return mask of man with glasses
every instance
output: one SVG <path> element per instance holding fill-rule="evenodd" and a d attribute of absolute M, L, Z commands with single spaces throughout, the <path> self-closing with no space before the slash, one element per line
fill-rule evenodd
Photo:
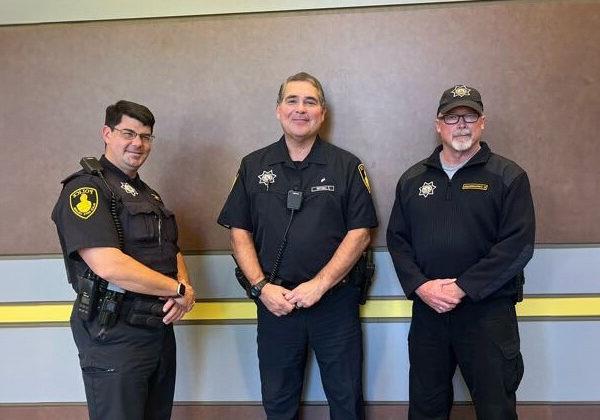
<path fill-rule="evenodd" d="M 471 394 L 479 420 L 516 419 L 516 391 L 522 377 L 523 369 L 515 305 L 522 297 L 523 269 L 533 254 L 535 225 L 533 204 L 527 174 L 517 164 L 492 152 L 486 143 L 480 141 L 485 125 L 482 99 L 477 89 L 464 85 L 456 85 L 445 91 L 440 100 L 435 124 L 442 144 L 427 158 L 408 169 L 400 178 L 387 231 L 387 244 L 400 282 L 408 299 L 413 300 L 412 319 L 408 340 L 410 365 L 409 419 L 448 419 L 453 401 L 452 379 L 458 364 Z"/>
<path fill-rule="evenodd" d="M 141 180 L 138 171 L 150 153 L 153 140 L 154 116 L 146 106 L 122 100 L 106 108 L 106 120 L 101 132 L 106 151 L 99 161 L 89 157 L 82 160 L 83 169 L 62 181 L 63 188 L 52 214 L 57 229 L 69 280 L 78 294 L 70 319 L 73 336 L 78 349 L 90 419 L 170 419 L 175 383 L 175 339 L 172 325 L 193 307 L 195 297 L 177 241 L 177 228 L 174 216 L 165 206 L 159 194 Z"/>
<path fill-rule="evenodd" d="M 251 284 L 249 294 L 256 300 L 258 324 L 258 353 L 263 403 L 268 420 L 290 420 L 298 418 L 308 347 L 314 350 L 333 420 L 358 420 L 364 417 L 362 386 L 362 336 L 359 315 L 360 290 L 347 276 L 370 242 L 370 229 L 378 225 L 364 166 L 357 157 L 321 139 L 318 134 L 326 115 L 326 101 L 320 81 L 304 72 L 289 77 L 280 87 L 276 108 L 276 115 L 284 134 L 278 141 L 244 157 L 233 187 L 218 219 L 218 223 L 230 229 L 232 249 L 241 269 Z"/>

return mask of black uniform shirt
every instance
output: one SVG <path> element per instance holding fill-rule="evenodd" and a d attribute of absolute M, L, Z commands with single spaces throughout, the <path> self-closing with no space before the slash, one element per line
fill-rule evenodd
<path fill-rule="evenodd" d="M 233 227 L 244 229 L 252 233 L 261 266 L 266 273 L 271 271 L 291 213 L 287 208 L 287 195 L 289 190 L 297 190 L 303 193 L 302 207 L 294 216 L 288 236 L 288 242 L 281 263 L 278 277 L 289 283 L 296 284 L 312 279 L 330 259 L 349 230 L 360 228 L 372 228 L 377 226 L 377 220 L 369 189 L 364 165 L 352 154 L 317 138 L 309 154 L 303 162 L 296 164 L 291 160 L 283 137 L 278 141 L 243 158 L 236 180 L 218 219 L 218 223 L 228 228 Z"/>
<path fill-rule="evenodd" d="M 123 252 L 149 267 L 173 278 L 177 272 L 176 256 L 179 251 L 177 244 L 177 229 L 174 216 L 164 205 L 159 195 L 137 176 L 132 180 L 103 156 L 100 160 L 106 180 L 117 197 L 116 210 L 123 232 Z M 72 276 L 87 268 L 76 251 L 83 248 L 108 247 L 119 248 L 119 237 L 110 211 L 111 201 L 111 193 L 100 177 L 80 171 L 63 180 L 64 187 L 52 213 L 52 218 L 56 225 L 70 278 L 73 282 Z"/>

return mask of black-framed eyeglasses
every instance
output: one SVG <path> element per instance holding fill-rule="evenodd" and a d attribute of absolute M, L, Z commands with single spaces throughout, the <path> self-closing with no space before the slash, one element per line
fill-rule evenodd
<path fill-rule="evenodd" d="M 155 136 L 151 134 L 143 133 L 138 133 L 130 129 L 121 129 L 116 127 L 112 127 L 112 130 L 116 130 L 120 133 L 123 138 L 132 142 L 138 135 L 142 141 L 147 142 L 152 142 L 155 138 Z"/>
<path fill-rule="evenodd" d="M 480 115 L 476 113 L 469 113 L 461 115 L 455 114 L 448 114 L 442 115 L 441 119 L 443 120 L 445 124 L 452 125 L 456 124 L 460 121 L 461 117 L 465 123 L 474 123 L 479 119 Z"/>

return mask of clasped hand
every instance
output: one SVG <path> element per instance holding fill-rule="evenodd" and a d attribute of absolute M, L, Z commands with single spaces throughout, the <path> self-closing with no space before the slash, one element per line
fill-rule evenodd
<path fill-rule="evenodd" d="M 260 298 L 262 302 L 267 308 L 271 312 L 277 316 L 281 316 L 289 314 L 293 309 L 307 308 L 312 306 L 319 301 L 326 291 L 322 285 L 320 279 L 314 278 L 299 285 L 292 290 L 273 284 L 268 284 L 264 286 L 261 292 Z"/>
<path fill-rule="evenodd" d="M 465 292 L 455 283 L 457 278 L 447 278 L 445 279 L 438 279 L 430 280 L 420 286 L 416 289 L 416 293 L 426 304 L 439 313 L 444 313 L 452 310 L 460 303 L 465 294 Z"/>

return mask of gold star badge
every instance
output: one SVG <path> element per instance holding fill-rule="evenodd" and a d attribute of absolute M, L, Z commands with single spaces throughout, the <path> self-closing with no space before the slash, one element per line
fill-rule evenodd
<path fill-rule="evenodd" d="M 429 195 L 433 195 L 436 187 L 433 183 L 433 181 L 429 182 L 424 182 L 424 184 L 420 187 L 419 188 L 419 196 L 424 196 L 422 197 L 427 198 Z"/>
<path fill-rule="evenodd" d="M 464 85 L 456 85 L 452 91 L 451 92 L 453 95 L 453 97 L 459 97 L 470 96 L 470 93 L 471 89 L 470 89 Z"/>

